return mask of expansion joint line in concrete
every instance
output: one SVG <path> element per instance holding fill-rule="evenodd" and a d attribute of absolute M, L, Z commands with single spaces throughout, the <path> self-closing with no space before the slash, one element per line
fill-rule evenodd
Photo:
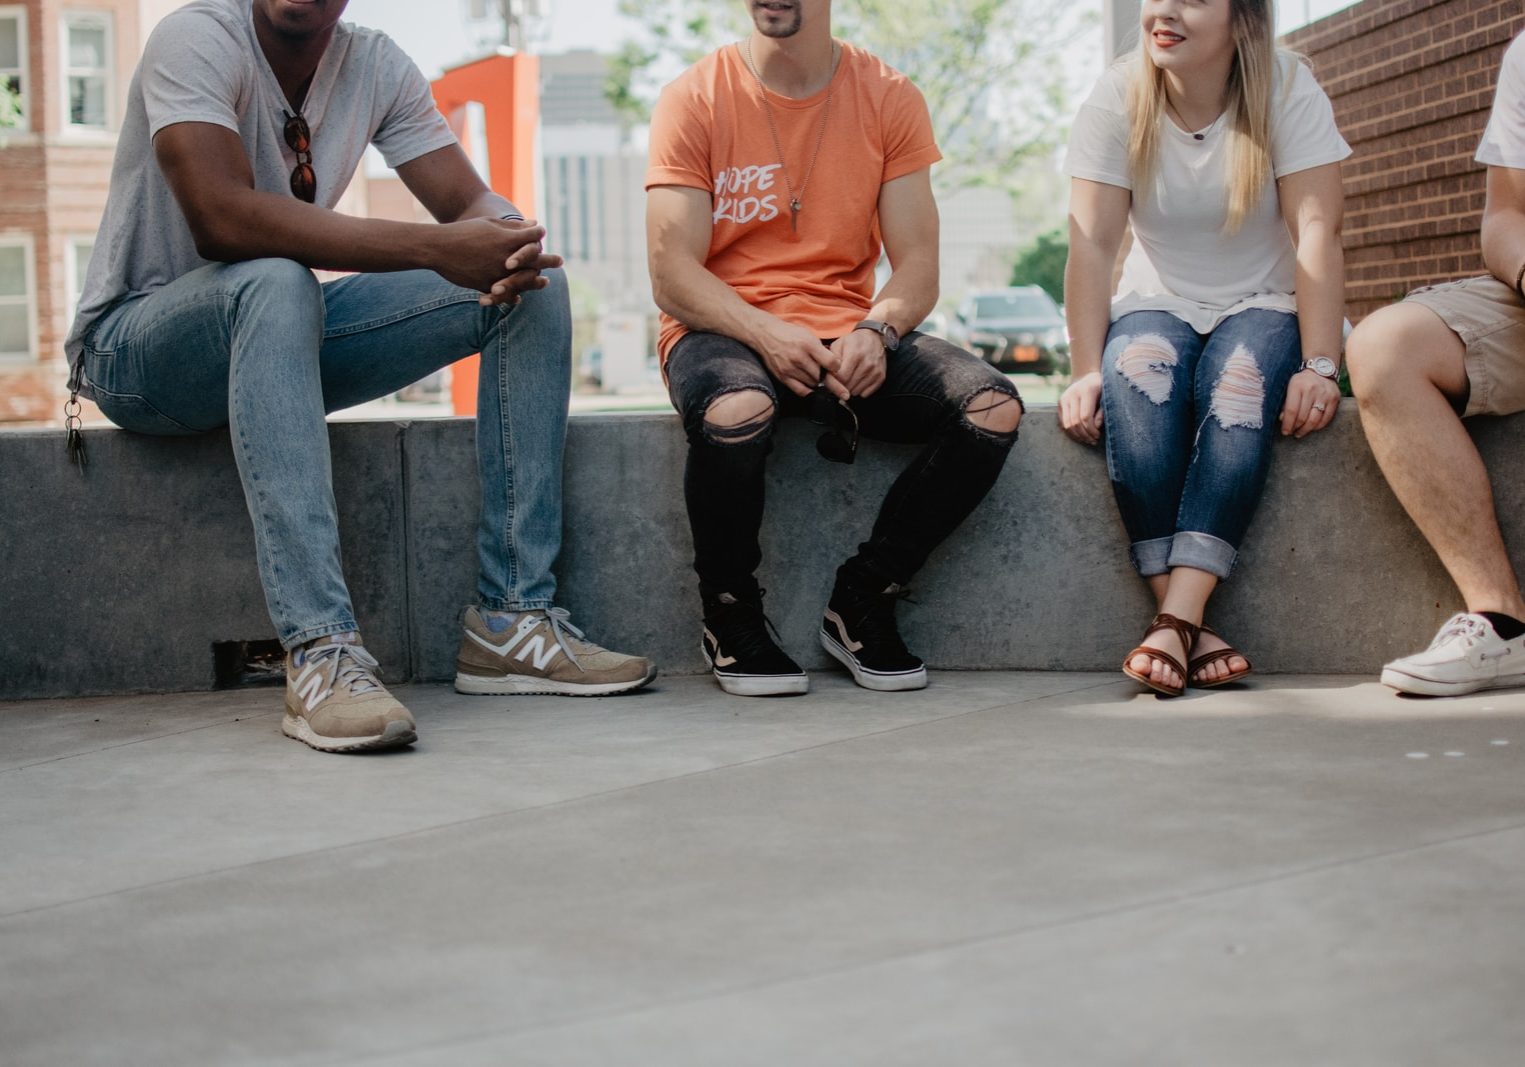
<path fill-rule="evenodd" d="M 411 536 L 411 513 L 409 488 L 411 484 L 410 455 L 407 445 L 409 422 L 396 423 L 396 441 L 400 486 L 396 496 L 400 513 L 402 547 L 403 583 L 405 602 L 401 613 L 404 643 L 408 658 L 404 680 L 411 681 L 418 676 L 419 665 L 416 661 L 415 622 L 413 615 L 413 605 L 420 602 L 415 584 L 417 568 L 413 564 L 413 544 Z"/>

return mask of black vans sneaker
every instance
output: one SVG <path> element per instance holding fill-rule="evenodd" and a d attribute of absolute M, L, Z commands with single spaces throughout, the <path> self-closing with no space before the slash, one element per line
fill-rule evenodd
<path fill-rule="evenodd" d="M 769 632 L 770 625 L 763 612 L 761 602 L 762 590 L 739 596 L 728 593 L 704 598 L 703 652 L 715 678 L 723 690 L 734 695 L 757 696 L 802 694 L 808 692 L 808 677 L 802 668 L 780 649 Z"/>
<path fill-rule="evenodd" d="M 907 649 L 897 629 L 894 614 L 896 601 L 906 596 L 908 591 L 894 584 L 879 592 L 858 589 L 838 579 L 823 620 L 820 639 L 826 651 L 848 668 L 858 686 L 877 691 L 900 691 L 920 689 L 928 685 L 925 663 Z"/>

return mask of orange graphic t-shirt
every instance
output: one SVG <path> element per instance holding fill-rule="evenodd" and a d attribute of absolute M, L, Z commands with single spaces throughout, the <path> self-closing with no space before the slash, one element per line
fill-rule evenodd
<path fill-rule="evenodd" d="M 849 331 L 873 304 L 875 267 L 882 247 L 877 208 L 881 185 L 940 160 L 924 98 L 907 78 L 867 52 L 838 41 L 842 53 L 830 87 L 798 101 L 761 88 L 734 44 L 707 56 L 664 89 L 653 115 L 646 188 L 674 185 L 708 190 L 712 197 L 713 231 L 705 266 L 751 305 L 829 339 Z M 664 312 L 658 346 L 664 361 L 688 328 Z M 791 228 L 788 187 L 803 201 L 795 230 Z M 771 135 L 764 91 L 776 125 L 783 161 Z M 810 172 L 818 135 L 821 149 Z M 820 123 L 830 93 L 824 133 Z"/>

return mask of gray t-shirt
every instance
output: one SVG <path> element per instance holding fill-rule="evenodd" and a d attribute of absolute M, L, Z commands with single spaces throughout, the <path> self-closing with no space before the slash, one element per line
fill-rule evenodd
<path fill-rule="evenodd" d="M 131 84 L 111 177 L 108 199 L 74 325 L 65 346 L 71 364 L 78 360 L 90 329 L 102 314 L 125 295 L 155 290 L 210 262 L 198 256 L 189 227 L 157 163 L 151 140 L 164 127 L 183 122 L 209 122 L 237 132 L 249 157 L 257 190 L 288 196 L 295 159 L 282 134 L 289 105 L 257 41 L 252 19 L 252 0 L 195 0 L 166 17 L 151 34 Z M 374 143 L 393 168 L 456 141 L 434 104 L 427 81 L 403 51 L 380 31 L 340 23 L 316 71 L 301 111 L 311 130 L 312 165 L 317 178 L 316 204 L 331 208 L 338 202 L 369 144 Z"/>

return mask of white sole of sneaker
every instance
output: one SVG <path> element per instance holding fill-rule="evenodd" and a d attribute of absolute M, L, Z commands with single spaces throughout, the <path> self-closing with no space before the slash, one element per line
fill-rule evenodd
<path fill-rule="evenodd" d="M 801 695 L 809 692 L 809 676 L 803 672 L 797 675 L 752 675 L 728 674 L 716 669 L 708 650 L 701 644 L 701 651 L 719 686 L 728 694 L 751 697 Z"/>
<path fill-rule="evenodd" d="M 893 673 L 872 671 L 860 666 L 847 649 L 823 629 L 819 634 L 822 647 L 848 669 L 857 685 L 870 690 L 888 692 L 920 690 L 928 685 L 928 677 L 924 666 L 911 671 Z"/>
<path fill-rule="evenodd" d="M 400 721 L 389 723 L 382 734 L 365 737 L 345 738 L 328 737 L 314 732 L 305 718 L 287 714 L 283 716 L 282 731 L 286 736 L 301 741 L 316 750 L 331 753 L 354 753 L 383 750 L 411 746 L 417 739 L 416 729 Z"/>
<path fill-rule="evenodd" d="M 1455 696 L 1495 689 L 1525 687 L 1525 675 L 1513 674 L 1479 681 L 1444 682 L 1420 677 L 1385 666 L 1381 675 L 1381 683 L 1404 693 L 1427 696 Z"/>
<path fill-rule="evenodd" d="M 455 692 L 468 695 L 547 695 L 570 696 L 605 696 L 632 691 L 647 685 L 657 677 L 657 669 L 653 666 L 644 677 L 637 680 L 594 684 L 565 682 L 527 676 L 503 676 L 493 677 L 479 676 L 458 672 L 454 682 Z"/>

